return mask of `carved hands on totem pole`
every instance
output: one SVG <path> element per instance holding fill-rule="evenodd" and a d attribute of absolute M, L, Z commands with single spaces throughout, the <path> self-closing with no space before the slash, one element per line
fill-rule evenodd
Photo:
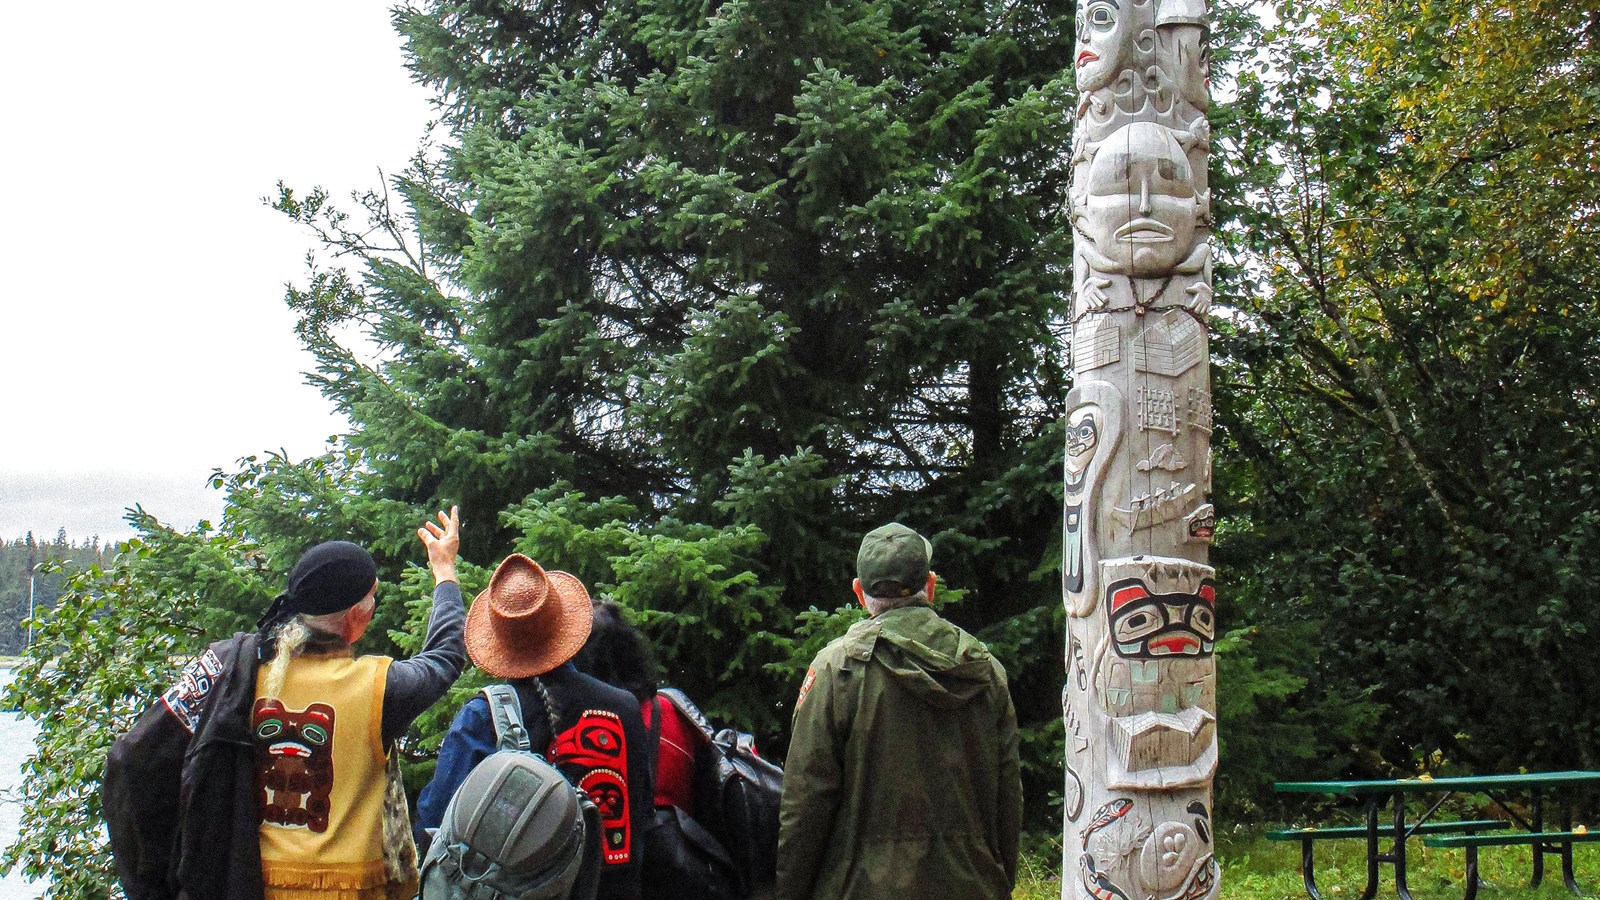
<path fill-rule="evenodd" d="M 1063 586 L 1069 616 L 1063 713 L 1066 729 L 1064 898 L 1114 900 L 1211 900 L 1219 889 L 1209 812 L 1217 753 L 1214 648 L 1217 635 L 1215 574 L 1207 560 L 1217 518 L 1211 499 L 1212 400 L 1209 387 L 1207 318 L 1212 304 L 1206 6 L 1204 0 L 1079 0 L 1075 62 L 1078 89 L 1069 200 L 1074 233 L 1071 364 L 1075 378 L 1066 421 Z"/>

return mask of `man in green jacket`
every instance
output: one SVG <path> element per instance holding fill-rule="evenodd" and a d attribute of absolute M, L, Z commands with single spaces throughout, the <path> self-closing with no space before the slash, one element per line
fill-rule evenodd
<path fill-rule="evenodd" d="M 1015 880 L 1021 813 L 1017 726 L 1003 668 L 980 641 L 939 617 L 931 606 L 935 585 L 929 542 L 910 528 L 892 522 L 865 535 L 858 555 L 855 594 L 872 616 L 820 651 L 807 674 L 796 704 L 781 805 L 777 900 L 997 900 L 1010 897 Z"/>

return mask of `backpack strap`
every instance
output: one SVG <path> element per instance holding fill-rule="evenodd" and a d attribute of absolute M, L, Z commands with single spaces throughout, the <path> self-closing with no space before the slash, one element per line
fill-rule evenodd
<path fill-rule="evenodd" d="M 649 768 L 653 782 L 658 778 L 658 763 L 660 736 L 663 714 L 658 695 L 652 697 L 649 703 L 651 714 L 651 720 L 648 728 L 649 738 L 647 747 Z"/>
<path fill-rule="evenodd" d="M 522 717 L 521 705 L 514 689 L 505 683 L 485 686 L 480 692 L 487 701 L 496 736 L 497 750 L 516 750 L 530 753 L 532 748 L 530 739 Z"/>
<path fill-rule="evenodd" d="M 582 859 L 577 879 L 568 895 L 569 900 L 597 900 L 599 880 L 604 865 L 601 849 L 602 824 L 598 808 L 586 792 L 578 790 L 585 837 L 581 851 Z"/>
<path fill-rule="evenodd" d="M 712 740 L 715 734 L 715 730 L 705 716 L 685 694 L 679 689 L 667 687 L 658 689 L 658 695 L 666 697 L 670 703 L 702 733 L 708 741 Z"/>

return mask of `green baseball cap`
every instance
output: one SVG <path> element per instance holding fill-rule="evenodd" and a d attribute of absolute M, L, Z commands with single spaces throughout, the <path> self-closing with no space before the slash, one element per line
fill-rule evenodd
<path fill-rule="evenodd" d="M 915 531 L 899 523 L 890 523 L 868 533 L 863 537 L 857 559 L 857 575 L 867 595 L 884 599 L 909 596 L 924 589 L 931 563 L 931 543 Z"/>

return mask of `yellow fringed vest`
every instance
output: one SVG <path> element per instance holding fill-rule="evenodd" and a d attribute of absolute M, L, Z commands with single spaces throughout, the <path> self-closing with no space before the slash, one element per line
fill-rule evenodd
<path fill-rule="evenodd" d="M 259 674 L 251 723 L 256 747 L 258 796 L 262 812 L 260 839 L 265 900 L 381 900 L 392 895 L 410 897 L 415 885 L 395 886 L 399 893 L 389 891 L 384 861 L 383 823 L 386 770 L 381 734 L 385 678 L 391 658 L 305 655 L 291 659 L 280 696 L 263 697 L 267 666 Z"/>

